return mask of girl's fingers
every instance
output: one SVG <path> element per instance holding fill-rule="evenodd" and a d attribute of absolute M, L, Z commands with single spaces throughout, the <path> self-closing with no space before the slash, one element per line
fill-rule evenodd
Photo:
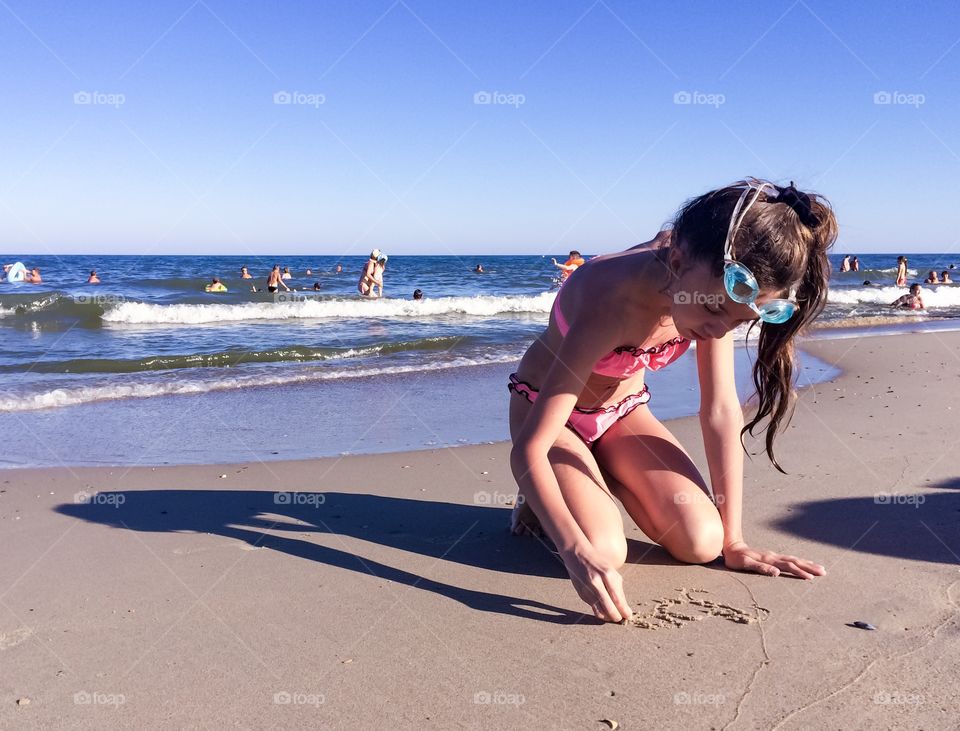
<path fill-rule="evenodd" d="M 622 576 L 616 570 L 612 570 L 603 577 L 610 596 L 622 619 L 630 619 L 632 616 L 632 612 L 623 592 L 623 585 Z"/>
<path fill-rule="evenodd" d="M 596 593 L 597 597 L 597 602 L 602 609 L 605 621 L 610 621 L 617 622 L 621 621 L 620 613 L 611 599 L 609 595 L 603 580 L 600 576 L 595 576 L 591 582 L 592 587 Z"/>
<path fill-rule="evenodd" d="M 775 565 L 749 557 L 745 557 L 744 562 L 744 569 L 750 571 L 769 576 L 778 576 L 780 571 Z"/>

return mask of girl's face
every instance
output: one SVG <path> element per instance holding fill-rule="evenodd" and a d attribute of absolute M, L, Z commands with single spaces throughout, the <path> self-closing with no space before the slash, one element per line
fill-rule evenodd
<path fill-rule="evenodd" d="M 679 334 L 683 337 L 696 340 L 721 338 L 739 325 L 757 320 L 758 316 L 748 305 L 737 302 L 728 296 L 721 277 L 713 275 L 707 263 L 688 264 L 674 280 L 669 291 L 672 295 L 670 313 Z M 762 291 L 756 301 L 757 305 L 784 295 L 783 293 Z"/>

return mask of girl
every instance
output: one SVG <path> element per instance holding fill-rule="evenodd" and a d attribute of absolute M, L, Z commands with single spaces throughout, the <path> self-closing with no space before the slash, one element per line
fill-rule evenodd
<path fill-rule="evenodd" d="M 683 206 L 669 231 L 661 231 L 652 241 L 624 252 L 598 257 L 578 269 L 557 295 L 547 330 L 528 349 L 510 383 L 511 466 L 520 490 L 513 518 L 513 533 L 545 531 L 553 541 L 577 591 L 599 619 L 616 622 L 631 616 L 618 569 L 626 560 L 627 546 L 617 498 L 643 532 L 682 562 L 707 563 L 722 553 L 727 567 L 775 576 L 784 571 L 807 580 L 826 571 L 812 561 L 748 547 L 741 530 L 743 462 L 740 439 L 766 421 L 766 453 L 779 471 L 772 446 L 791 409 L 795 335 L 817 316 L 826 303 L 829 268 L 827 251 L 837 237 L 836 220 L 822 197 L 751 178 L 692 199 Z M 695 339 L 701 395 L 700 419 L 713 493 L 684 449 L 646 406 L 652 395 L 644 384 L 644 369 L 658 370 L 682 355 Z M 733 328 L 762 321 L 753 376 L 758 395 L 757 411 L 746 427 L 735 387 Z"/>
<path fill-rule="evenodd" d="M 907 276 L 907 258 L 904 256 L 899 256 L 898 259 L 896 279 L 896 286 L 901 287 L 906 286 Z"/>

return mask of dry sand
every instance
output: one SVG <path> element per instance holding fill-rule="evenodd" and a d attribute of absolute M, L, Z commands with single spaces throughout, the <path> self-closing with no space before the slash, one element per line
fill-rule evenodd
<path fill-rule="evenodd" d="M 631 528 L 631 558 L 624 570 L 626 591 L 645 623 L 603 626 L 587 614 L 555 558 L 532 538 L 507 535 L 508 497 L 515 492 L 506 444 L 314 461 L 195 467 L 21 470 L 0 473 L 0 532 L 0 728 L 358 728 L 609 728 L 601 719 L 617 721 L 622 729 L 957 728 L 960 693 L 957 689 L 960 484 L 957 461 L 960 333 L 811 342 L 806 349 L 846 370 L 843 376 L 803 392 L 792 426 L 778 444 L 786 477 L 758 456 L 746 465 L 746 537 L 754 545 L 805 556 L 827 565 L 828 576 L 809 582 L 728 572 L 721 565 L 681 566 Z M 673 421 L 671 427 L 705 470 L 696 418 Z M 848 626 L 859 619 L 878 627 L 873 631 Z"/>

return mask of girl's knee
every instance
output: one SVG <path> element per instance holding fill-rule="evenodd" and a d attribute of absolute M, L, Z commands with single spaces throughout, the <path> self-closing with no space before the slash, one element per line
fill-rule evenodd
<path fill-rule="evenodd" d="M 598 539 L 591 540 L 591 544 L 596 551 L 602 556 L 607 563 L 617 569 L 621 567 L 626 563 L 627 555 L 627 542 L 624 534 L 621 531 L 618 536 L 617 534 L 606 535 Z"/>
<path fill-rule="evenodd" d="M 711 562 L 721 554 L 723 545 L 723 527 L 719 519 L 705 521 L 697 525 L 692 529 L 682 534 L 678 534 L 673 540 L 663 545 L 673 557 L 682 562 L 694 564 L 702 564 Z"/>

